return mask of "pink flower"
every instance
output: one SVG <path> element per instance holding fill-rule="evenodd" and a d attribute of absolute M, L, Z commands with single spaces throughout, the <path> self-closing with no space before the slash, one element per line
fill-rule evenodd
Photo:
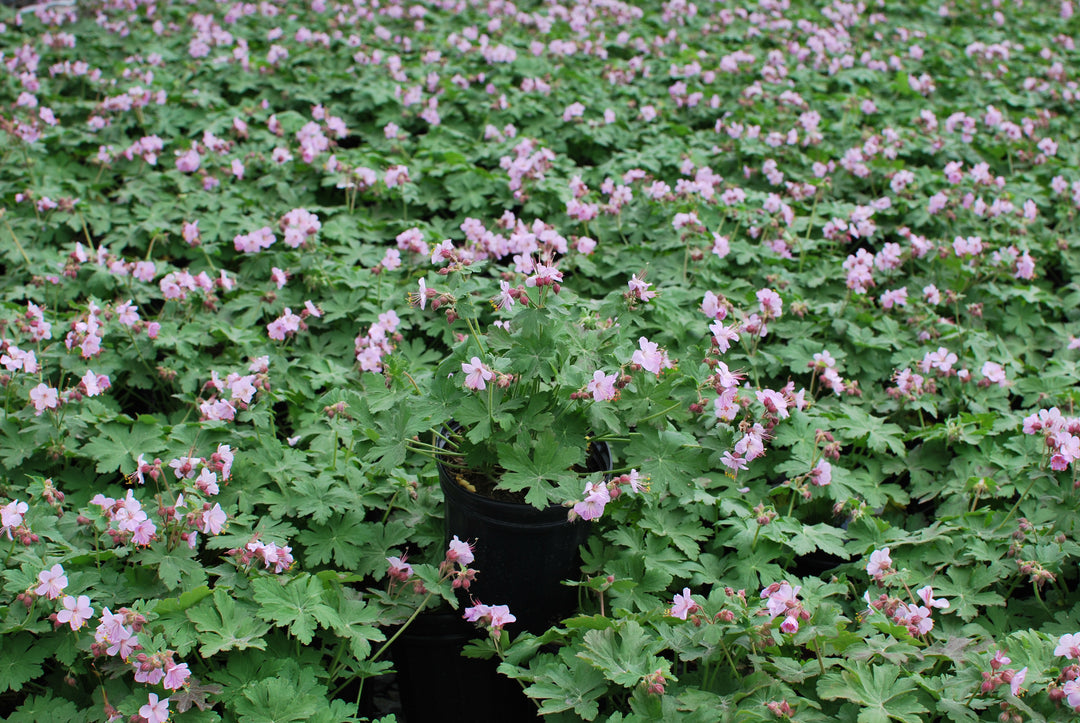
<path fill-rule="evenodd" d="M 810 478 L 813 485 L 820 486 L 826 486 L 831 483 L 832 469 L 831 463 L 827 460 L 820 458 L 810 473 Z"/>
<path fill-rule="evenodd" d="M 1074 708 L 1080 707 L 1080 679 L 1067 680 L 1062 687 L 1062 692 L 1065 693 L 1068 704 Z"/>
<path fill-rule="evenodd" d="M 490 615 L 490 607 L 482 604 L 478 604 L 473 606 L 466 608 L 463 615 L 464 619 L 470 622 L 479 622 Z"/>
<path fill-rule="evenodd" d="M 490 606 L 490 624 L 493 630 L 497 631 L 507 624 L 512 623 L 516 621 L 516 617 L 510 613 L 507 605 Z"/>
<path fill-rule="evenodd" d="M 35 416 L 39 416 L 47 409 L 56 409 L 59 405 L 59 399 L 58 390 L 43 383 L 40 383 L 29 392 L 30 398 L 35 408 Z"/>
<path fill-rule="evenodd" d="M 996 383 L 999 387 L 1005 387 L 1008 383 L 1006 377 L 1004 368 L 998 363 L 986 361 L 981 369 L 981 373 L 988 384 L 992 384 Z"/>
<path fill-rule="evenodd" d="M 500 294 L 491 301 L 497 309 L 506 310 L 511 309 L 516 302 L 513 296 L 511 287 L 508 281 L 502 280 L 500 283 Z"/>
<path fill-rule="evenodd" d="M 1057 646 L 1054 651 L 1054 655 L 1063 656 L 1070 660 L 1075 658 L 1080 659 L 1080 633 L 1074 634 L 1065 634 L 1060 637 Z"/>
<path fill-rule="evenodd" d="M 656 343 L 648 341 L 643 335 L 639 340 L 639 350 L 634 351 L 631 362 L 659 376 L 662 369 L 673 368 L 673 364 L 668 357 L 666 351 L 660 349 Z"/>
<path fill-rule="evenodd" d="M 595 483 L 587 482 L 584 490 L 585 500 L 575 504 L 573 509 L 575 513 L 588 522 L 601 516 L 605 506 L 611 499 L 606 483 L 602 482 Z"/>
<path fill-rule="evenodd" d="M 155 693 L 149 693 L 148 698 L 148 703 L 142 706 L 139 711 L 139 715 L 149 723 L 164 723 L 168 720 L 169 716 L 168 706 L 169 698 L 159 699 Z"/>
<path fill-rule="evenodd" d="M 905 286 L 899 289 L 886 291 L 881 295 L 880 300 L 882 308 L 888 310 L 895 306 L 902 307 L 907 305 L 907 291 Z"/>
<path fill-rule="evenodd" d="M 609 401 L 614 399 L 619 395 L 614 385 L 618 377 L 615 373 L 606 376 L 602 370 L 597 370 L 586 386 L 586 390 L 593 395 L 594 400 L 598 402 L 603 401 Z"/>
<path fill-rule="evenodd" d="M 45 570 L 39 573 L 38 577 L 39 585 L 35 592 L 38 596 L 44 596 L 51 600 L 58 598 L 68 584 L 68 580 L 61 565 L 55 563 L 49 570 Z"/>
<path fill-rule="evenodd" d="M 470 564 L 474 561 L 474 557 L 471 544 L 461 541 L 455 534 L 448 545 L 448 550 L 446 556 L 446 560 L 452 563 L 456 562 L 462 565 L 466 566 Z"/>
<path fill-rule="evenodd" d="M 1021 686 L 1025 680 L 1028 669 L 1026 665 L 1025 667 L 1015 673 L 1009 682 L 1010 688 L 1010 693 L 1015 697 L 1020 694 Z"/>
<path fill-rule="evenodd" d="M 643 280 L 638 278 L 634 273 L 631 279 L 628 283 L 629 291 L 630 296 L 646 302 L 657 296 L 656 292 L 648 289 L 652 284 Z"/>
<path fill-rule="evenodd" d="M 719 297 L 711 291 L 706 291 L 700 308 L 709 318 L 723 320 L 727 315 L 727 307 L 720 303 Z"/>
<path fill-rule="evenodd" d="M 689 588 L 685 587 L 681 594 L 676 594 L 673 599 L 673 603 L 667 614 L 685 621 L 689 615 L 701 610 L 700 606 L 692 600 Z"/>
<path fill-rule="evenodd" d="M 171 690 L 175 690 L 180 688 L 184 685 L 186 680 L 191 674 L 189 669 L 186 663 L 175 664 L 170 661 L 166 663 L 165 670 L 165 674 L 162 683 L 165 688 Z"/>
<path fill-rule="evenodd" d="M 91 397 L 99 395 L 103 390 L 102 386 L 99 383 L 99 377 L 89 369 L 81 380 L 81 383 L 85 391 L 86 396 Z"/>
<path fill-rule="evenodd" d="M 386 558 L 389 565 L 388 573 L 391 578 L 404 582 L 408 580 L 414 573 L 412 566 L 405 562 L 404 559 L 395 556 Z"/>
<path fill-rule="evenodd" d="M 198 245 L 200 238 L 198 226 L 199 221 L 197 220 L 193 222 L 184 222 L 182 229 L 182 236 L 185 242 L 192 246 Z"/>
<path fill-rule="evenodd" d="M 228 519 L 226 514 L 222 509 L 219 504 L 215 503 L 214 507 L 203 512 L 201 530 L 205 534 L 216 535 L 220 533 Z"/>
<path fill-rule="evenodd" d="M 732 342 L 736 342 L 740 340 L 737 324 L 730 327 L 726 327 L 719 321 L 715 321 L 708 327 L 713 334 L 714 341 L 720 353 L 725 353 L 730 347 Z"/>
<path fill-rule="evenodd" d="M 88 596 L 84 595 L 80 595 L 77 599 L 72 596 L 64 596 L 62 603 L 64 609 L 57 613 L 57 622 L 62 623 L 68 623 L 73 631 L 79 630 L 93 614 L 93 609 L 90 605 L 90 600 Z"/>
<path fill-rule="evenodd" d="M 416 297 L 415 296 L 417 304 L 421 310 L 425 309 L 427 298 L 426 280 L 424 278 L 420 278 L 418 284 L 419 290 Z"/>
<path fill-rule="evenodd" d="M 516 621 L 516 617 L 509 612 L 508 606 L 504 605 L 489 606 L 480 604 L 465 609 L 463 617 L 470 622 L 477 622 L 486 627 L 490 626 L 492 632 L 497 632 L 505 625 Z"/>
<path fill-rule="evenodd" d="M 630 485 L 631 489 L 635 494 L 648 489 L 648 478 L 642 478 L 637 469 L 631 469 L 630 472 L 625 475 L 627 483 Z"/>
<path fill-rule="evenodd" d="M 892 560 L 890 556 L 890 548 L 886 547 L 881 550 L 876 550 L 871 554 L 869 562 L 866 567 L 867 573 L 876 579 L 880 579 L 892 566 Z"/>
<path fill-rule="evenodd" d="M 272 267 L 271 274 L 271 280 L 280 291 L 286 284 L 288 279 L 288 273 L 277 267 Z"/>
<path fill-rule="evenodd" d="M 479 358 L 474 356 L 469 363 L 462 363 L 462 371 L 467 375 L 464 384 L 467 388 L 478 391 L 486 389 L 486 382 L 494 377 L 493 372 L 484 365 Z"/>
<path fill-rule="evenodd" d="M 932 629 L 934 624 L 931 616 L 931 612 L 926 606 L 918 606 L 911 604 L 901 603 L 896 614 L 896 621 L 907 626 L 913 635 L 924 634 L 928 632 Z"/>
<path fill-rule="evenodd" d="M 779 296 L 775 291 L 766 288 L 759 290 L 756 294 L 762 316 L 768 319 L 780 318 L 782 312 L 782 302 Z"/>
<path fill-rule="evenodd" d="M 187 173 L 192 173 L 198 170 L 201 160 L 198 151 L 193 148 L 178 157 L 176 163 L 176 167 L 180 172 Z"/>
<path fill-rule="evenodd" d="M 0 509 L 0 533 L 6 532 L 9 540 L 13 539 L 11 531 L 18 527 L 22 524 L 25 514 L 29 508 L 27 503 L 14 500 L 1 508 Z"/>

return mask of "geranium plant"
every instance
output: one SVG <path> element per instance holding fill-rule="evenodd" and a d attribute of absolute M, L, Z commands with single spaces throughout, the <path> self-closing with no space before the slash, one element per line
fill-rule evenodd
<path fill-rule="evenodd" d="M 404 440 L 408 448 L 436 455 L 458 481 L 471 490 L 540 507 L 577 501 L 576 514 L 592 520 L 611 497 L 597 475 L 582 484 L 589 445 L 609 440 L 627 442 L 653 419 L 666 424 L 671 417 L 685 416 L 691 400 L 696 399 L 696 383 L 680 371 L 665 349 L 649 339 L 648 304 L 657 294 L 645 279 L 632 274 L 625 288 L 595 299 L 575 293 L 573 279 L 565 279 L 559 265 L 565 253 L 578 254 L 554 228 L 507 219 L 509 246 L 520 249 L 512 265 L 502 265 L 472 244 L 457 249 L 449 239 L 438 245 L 431 256 L 443 267 L 433 279 L 421 278 L 411 298 L 414 312 L 446 325 L 447 354 L 439 365 L 414 372 L 389 366 L 398 401 L 433 429 L 434 441 Z M 611 488 L 640 491 L 645 483 L 633 466 L 634 444 L 628 444 Z"/>
<path fill-rule="evenodd" d="M 493 574 L 460 537 L 447 553 L 436 456 L 468 485 L 486 476 L 517 500 L 592 520 L 578 566 L 562 579 L 578 594 L 576 614 L 529 635 L 500 598 L 470 602 L 468 616 L 492 632 L 473 652 L 495 657 L 551 721 L 1068 721 L 1080 710 L 1080 419 L 1078 18 L 1073 0 L 975 3 L 935 2 L 467 1 L 176 3 L 98 0 L 0 11 L 0 718 L 18 721 L 343 721 L 381 716 L 360 682 L 391 670 L 390 642 L 419 610 Z M 608 480 L 579 470 L 600 441 L 610 445 L 616 466 Z M 607 502 L 646 483 L 633 505 Z"/>

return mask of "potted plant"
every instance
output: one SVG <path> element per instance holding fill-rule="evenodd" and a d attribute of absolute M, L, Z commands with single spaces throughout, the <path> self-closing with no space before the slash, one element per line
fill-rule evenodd
<path fill-rule="evenodd" d="M 639 493 L 648 488 L 632 445 L 623 446 L 624 462 L 614 465 L 608 443 L 625 443 L 643 422 L 663 425 L 668 414 L 685 414 L 698 399 L 696 382 L 683 376 L 665 350 L 647 337 L 658 330 L 648 322 L 648 304 L 657 295 L 642 275 L 632 274 L 625 285 L 594 298 L 573 291 L 559 267 L 566 245 L 551 228 L 534 253 L 517 255 L 513 267 L 499 266 L 445 240 L 432 255 L 441 266 L 438 277 L 421 278 L 410 300 L 416 312 L 447 326 L 442 362 L 428 367 L 389 357 L 386 363 L 390 399 L 379 406 L 393 406 L 398 413 L 381 431 L 385 437 L 397 430 L 424 429 L 431 431 L 394 442 L 381 439 L 369 456 L 379 462 L 417 451 L 436 458 L 446 505 L 446 536 L 471 541 L 486 565 L 469 592 L 475 599 L 509 604 L 522 628 L 542 630 L 571 612 L 575 593 L 560 582 L 577 576 L 578 548 L 588 535 L 588 522 L 603 514 L 604 506 L 624 493 Z"/>

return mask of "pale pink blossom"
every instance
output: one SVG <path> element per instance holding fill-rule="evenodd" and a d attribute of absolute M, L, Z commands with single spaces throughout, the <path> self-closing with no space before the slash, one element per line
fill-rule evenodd
<path fill-rule="evenodd" d="M 39 585 L 35 591 L 35 594 L 46 597 L 51 600 L 59 597 L 68 584 L 68 580 L 64 572 L 63 567 L 59 564 L 54 564 L 50 569 L 41 571 L 38 576 Z"/>
<path fill-rule="evenodd" d="M 466 566 L 470 564 L 474 561 L 473 549 L 471 544 L 461 541 L 455 534 L 448 545 L 448 550 L 446 556 L 446 560 L 450 562 L 455 562 Z"/>
<path fill-rule="evenodd" d="M 701 606 L 694 602 L 691 597 L 690 590 L 687 586 L 681 593 L 674 596 L 672 605 L 667 614 L 685 621 L 689 615 L 701 610 Z"/>
<path fill-rule="evenodd" d="M 169 718 L 168 704 L 170 699 L 167 697 L 160 700 L 155 693 L 148 693 L 148 703 L 143 705 L 139 710 L 139 715 L 146 720 L 147 723 L 165 723 Z"/>
<path fill-rule="evenodd" d="M 463 384 L 468 388 L 478 391 L 486 389 L 486 382 L 492 379 L 494 374 L 479 358 L 474 356 L 469 363 L 462 362 L 461 366 L 463 372 L 467 375 Z"/>
<path fill-rule="evenodd" d="M 866 567 L 867 573 L 876 579 L 881 579 L 882 576 L 892 568 L 892 562 L 889 546 L 882 549 L 873 551 Z"/>
<path fill-rule="evenodd" d="M 593 395 L 594 400 L 598 402 L 614 400 L 618 395 L 618 392 L 615 387 L 615 383 L 618 377 L 617 374 L 606 375 L 602 370 L 597 370 L 586 386 L 586 391 Z"/>
<path fill-rule="evenodd" d="M 93 616 L 93 609 L 90 605 L 90 600 L 88 596 L 81 595 L 76 598 L 72 596 L 65 596 L 62 601 L 63 609 L 57 613 L 56 621 L 62 624 L 67 623 L 74 632 L 78 630 Z"/>

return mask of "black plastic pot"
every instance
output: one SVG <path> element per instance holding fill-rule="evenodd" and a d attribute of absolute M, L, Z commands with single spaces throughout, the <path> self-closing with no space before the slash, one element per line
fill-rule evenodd
<path fill-rule="evenodd" d="M 541 510 L 529 505 L 494 500 L 471 492 L 456 483 L 443 465 L 439 464 L 440 482 L 445 499 L 445 529 L 447 542 L 455 535 L 461 540 L 475 543 L 473 566 L 479 573 L 462 601 L 472 598 L 487 605 L 508 605 L 517 622 L 506 627 L 511 631 L 527 630 L 537 634 L 572 614 L 576 601 L 576 589 L 561 584 L 562 580 L 578 578 L 580 565 L 579 548 L 589 535 L 590 524 L 582 520 L 571 522 L 567 520 L 568 508 L 556 505 Z M 608 444 L 600 442 L 591 445 L 586 467 L 590 472 L 607 471 L 613 466 Z"/>
<path fill-rule="evenodd" d="M 537 719 L 536 705 L 525 696 L 518 682 L 497 673 L 498 660 L 479 660 L 462 657 L 459 652 L 467 642 L 483 633 L 464 621 L 460 611 L 434 611 L 421 614 L 391 647 L 405 723 L 468 723 L 528 721 Z"/>

